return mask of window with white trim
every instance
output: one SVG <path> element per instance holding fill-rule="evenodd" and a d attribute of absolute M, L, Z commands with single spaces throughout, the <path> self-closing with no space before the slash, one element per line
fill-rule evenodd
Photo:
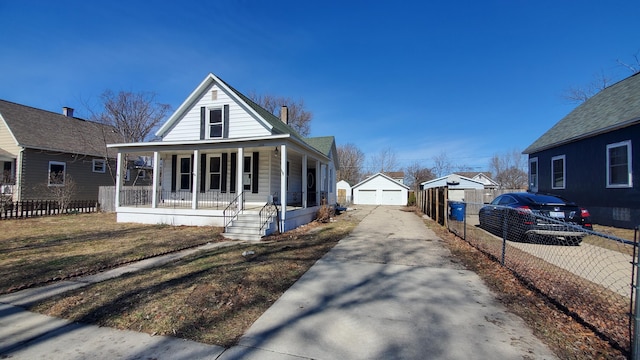
<path fill-rule="evenodd" d="M 607 187 L 612 188 L 623 188 L 632 187 L 632 163 L 631 140 L 630 140 L 607 145 L 606 148 L 607 153 L 606 155 Z"/>
<path fill-rule="evenodd" d="M 105 173 L 106 171 L 106 161 L 103 159 L 93 159 L 92 168 L 93 168 L 93 172 L 100 173 Z"/>
<path fill-rule="evenodd" d="M 66 166 L 66 162 L 49 161 L 48 178 L 48 186 L 64 186 L 65 184 Z"/>
<path fill-rule="evenodd" d="M 531 158 L 529 161 L 529 190 L 533 192 L 537 192 L 538 190 L 538 159 L 537 157 L 535 158 Z"/>
<path fill-rule="evenodd" d="M 221 190 L 221 156 L 216 155 L 209 158 L 209 190 Z"/>
<path fill-rule="evenodd" d="M 251 182 L 252 174 L 252 156 L 246 156 L 244 157 L 243 166 L 243 189 L 246 191 L 251 191 L 252 189 L 252 180 Z"/>
<path fill-rule="evenodd" d="M 552 167 L 551 172 L 552 178 L 552 189 L 564 189 L 566 185 L 566 156 L 564 155 L 557 156 L 553 157 L 551 161 Z"/>
<path fill-rule="evenodd" d="M 209 138 L 223 138 L 223 117 L 224 115 L 223 108 L 208 108 L 208 132 Z"/>
<path fill-rule="evenodd" d="M 182 156 L 178 158 L 179 187 L 180 190 L 185 190 L 190 191 L 191 189 L 192 178 L 191 175 L 191 156 Z"/>

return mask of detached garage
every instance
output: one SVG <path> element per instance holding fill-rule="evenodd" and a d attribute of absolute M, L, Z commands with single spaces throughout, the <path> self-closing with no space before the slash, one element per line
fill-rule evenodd
<path fill-rule="evenodd" d="M 396 181 L 382 173 L 377 173 L 352 187 L 353 195 L 353 203 L 363 205 L 399 205 L 403 206 L 407 205 L 408 193 L 409 187 Z"/>

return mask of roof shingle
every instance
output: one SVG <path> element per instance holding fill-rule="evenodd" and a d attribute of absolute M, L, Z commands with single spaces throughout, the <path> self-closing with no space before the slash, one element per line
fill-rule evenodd
<path fill-rule="evenodd" d="M 604 89 L 580 105 L 557 123 L 527 148 L 522 153 L 529 154 L 581 139 L 627 126 L 640 121 L 640 72 Z"/>
<path fill-rule="evenodd" d="M 105 156 L 106 144 L 122 142 L 121 136 L 110 126 L 72 117 L 6 101 L 0 99 L 0 115 L 7 125 L 21 147 L 95 156 Z"/>

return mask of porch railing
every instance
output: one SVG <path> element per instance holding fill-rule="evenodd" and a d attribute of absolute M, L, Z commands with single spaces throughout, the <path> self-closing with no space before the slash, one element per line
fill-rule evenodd
<path fill-rule="evenodd" d="M 131 187 L 125 188 L 120 190 L 120 206 L 147 207 L 151 206 L 153 198 L 153 192 L 152 187 Z M 191 208 L 193 201 L 193 193 L 189 191 L 180 191 L 158 190 L 156 194 L 157 198 L 157 208 Z M 238 195 L 235 193 L 224 193 L 217 191 L 197 192 L 197 207 L 200 209 L 225 209 L 233 200 Z"/>
<path fill-rule="evenodd" d="M 327 197 L 328 193 L 325 191 L 321 191 L 319 192 L 310 192 L 310 197 L 309 197 L 306 205 L 310 207 L 325 204 L 327 203 Z M 305 196 L 305 192 L 293 192 L 289 191 L 291 192 L 287 192 L 287 205 L 290 206 L 298 207 L 302 206 L 303 200 L 303 196 Z M 317 203 L 316 198 L 316 194 L 320 195 L 319 203 Z"/>

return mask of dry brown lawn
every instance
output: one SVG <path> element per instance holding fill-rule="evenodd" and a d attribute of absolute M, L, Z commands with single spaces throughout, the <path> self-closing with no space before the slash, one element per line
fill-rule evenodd
<path fill-rule="evenodd" d="M 220 346 L 231 346 L 266 309 L 323 255 L 354 228 L 359 219 L 344 213 L 328 223 L 313 223 L 281 235 L 267 237 L 264 241 L 252 243 L 240 242 L 236 245 L 209 250 L 202 250 L 192 255 L 159 267 L 125 275 L 118 278 L 87 286 L 43 301 L 29 308 L 33 311 L 76 321 L 161 335 L 169 335 Z M 118 250 L 122 254 L 136 252 L 145 248 L 157 248 L 155 241 L 165 232 L 173 232 L 174 240 L 192 237 L 203 240 L 205 231 L 215 231 L 219 240 L 218 229 L 155 227 L 129 228 L 121 233 L 145 233 L 147 245 L 140 244 L 126 249 L 119 249 L 126 239 L 115 240 L 109 249 L 99 250 L 100 254 Z M 66 259 L 64 250 L 56 255 Z M 243 252 L 254 252 L 249 256 L 243 256 Z M 76 242 L 74 246 L 81 246 L 82 242 Z M 46 251 L 59 248 L 49 247 Z M 33 272 L 34 268 L 24 269 Z"/>
<path fill-rule="evenodd" d="M 81 275 L 93 273 L 134 261 L 211 242 L 222 241 L 221 228 L 211 227 L 175 227 L 163 225 L 147 225 L 124 223 L 116 223 L 115 214 L 94 213 L 90 214 L 65 215 L 15 220 L 0 220 L 0 294 Z"/>

